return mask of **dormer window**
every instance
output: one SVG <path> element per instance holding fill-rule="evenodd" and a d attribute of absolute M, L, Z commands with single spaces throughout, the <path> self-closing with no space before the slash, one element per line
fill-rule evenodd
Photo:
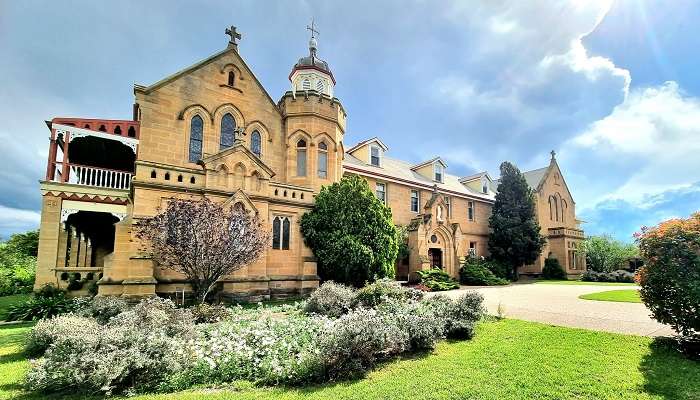
<path fill-rule="evenodd" d="M 371 146 L 370 149 L 370 162 L 372 166 L 380 167 L 381 163 L 381 151 L 379 147 L 377 146 Z"/>
<path fill-rule="evenodd" d="M 488 183 L 486 179 L 487 178 L 482 178 L 482 183 L 481 181 L 482 187 L 482 191 L 484 194 L 488 194 L 489 190 Z"/>
<path fill-rule="evenodd" d="M 438 163 L 434 163 L 434 181 L 442 183 L 443 181 L 443 176 L 444 170 L 442 164 Z"/>

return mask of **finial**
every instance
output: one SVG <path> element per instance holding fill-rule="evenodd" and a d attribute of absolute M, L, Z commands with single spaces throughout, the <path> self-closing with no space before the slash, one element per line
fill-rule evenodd
<path fill-rule="evenodd" d="M 314 57 L 316 56 L 317 46 L 317 41 L 314 37 L 320 32 L 315 29 L 315 24 L 314 19 L 312 16 L 311 26 L 307 25 L 307 29 L 311 31 L 311 37 L 309 41 L 309 45 L 310 55 Z"/>
<path fill-rule="evenodd" d="M 550 152 L 551 156 L 551 160 L 555 160 L 555 156 L 556 154 L 554 150 L 553 150 Z"/>
<path fill-rule="evenodd" d="M 237 44 L 236 39 L 240 40 L 243 36 L 235 30 L 237 29 L 235 26 L 231 25 L 230 28 L 226 28 L 225 33 L 226 34 L 230 36 L 230 41 L 229 39 L 228 47 L 230 48 L 232 47 L 237 49 Z"/>

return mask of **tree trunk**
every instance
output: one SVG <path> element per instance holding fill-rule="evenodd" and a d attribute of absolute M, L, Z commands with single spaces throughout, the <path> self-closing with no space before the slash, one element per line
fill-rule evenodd
<path fill-rule="evenodd" d="M 209 294 L 214 284 L 202 283 L 196 283 L 192 282 L 193 293 L 195 297 L 195 302 L 197 305 L 205 303 L 207 295 Z"/>

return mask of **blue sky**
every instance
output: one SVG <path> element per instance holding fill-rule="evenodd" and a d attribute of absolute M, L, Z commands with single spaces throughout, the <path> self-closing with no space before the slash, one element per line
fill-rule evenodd
<path fill-rule="evenodd" d="M 277 98 L 290 86 L 287 77 L 293 63 L 307 52 L 308 35 L 305 27 L 313 15 L 319 28 L 319 55 L 329 62 L 337 81 L 336 93 L 349 114 L 346 144 L 379 135 L 389 147 L 390 156 L 418 162 L 439 155 L 448 161 L 450 173 L 462 175 L 486 169 L 496 176 L 500 161 L 510 160 L 524 170 L 545 166 L 553 148 L 576 201 L 577 212 L 588 234 L 608 233 L 628 242 L 641 225 L 652 225 L 666 218 L 685 216 L 700 209 L 700 57 L 697 53 L 700 43 L 700 2 L 687 0 L 578 0 L 433 2 L 417 1 L 278 1 L 209 1 L 197 3 L 181 1 L 60 2 L 0 0 L 0 76 L 4 77 L 0 94 L 0 138 L 5 145 L 0 180 L 0 237 L 38 226 L 40 201 L 38 182 L 45 174 L 48 131 L 42 121 L 60 116 L 130 119 L 134 83 L 149 84 L 226 47 L 225 27 L 233 23 L 244 34 L 239 50 L 273 98 Z"/>

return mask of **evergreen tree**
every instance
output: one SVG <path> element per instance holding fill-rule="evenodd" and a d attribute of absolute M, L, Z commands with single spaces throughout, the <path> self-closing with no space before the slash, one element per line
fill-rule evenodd
<path fill-rule="evenodd" d="M 378 278 L 393 277 L 395 272 L 395 262 L 399 246 L 399 236 L 392 220 L 391 210 L 379 201 L 363 177 L 351 176 L 322 189 L 316 197 L 313 209 L 301 218 L 301 230 L 307 244 L 313 251 L 317 259 L 318 273 L 322 281 L 331 280 L 359 287 Z"/>
<path fill-rule="evenodd" d="M 500 165 L 500 182 L 489 222 L 490 228 L 488 247 L 493 259 L 511 266 L 515 281 L 518 277 L 518 268 L 524 265 L 533 263 L 540 254 L 545 243 L 545 239 L 540 233 L 540 227 L 537 221 L 535 213 L 534 193 L 527 183 L 521 172 L 512 163 L 505 162 Z"/>

